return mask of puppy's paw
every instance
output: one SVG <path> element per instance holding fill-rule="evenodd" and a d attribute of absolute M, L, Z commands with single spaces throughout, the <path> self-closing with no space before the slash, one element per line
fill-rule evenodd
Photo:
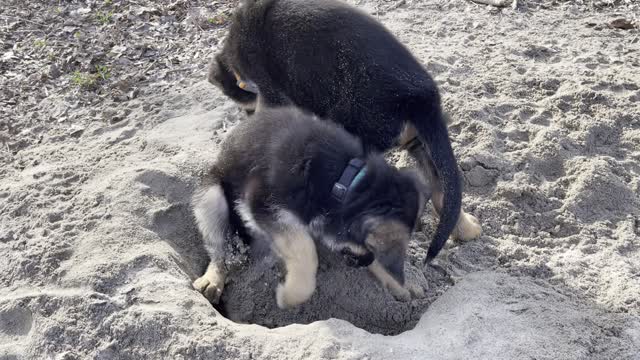
<path fill-rule="evenodd" d="M 403 287 L 395 286 L 390 286 L 388 288 L 391 293 L 397 301 L 403 302 L 407 302 L 411 300 L 411 292 L 407 289 Z"/>
<path fill-rule="evenodd" d="M 468 241 L 477 238 L 481 235 L 482 231 L 482 227 L 478 219 L 474 216 L 465 212 L 461 212 L 460 217 L 453 235 L 455 240 L 462 241 Z"/>
<path fill-rule="evenodd" d="M 208 277 L 205 275 L 195 280 L 192 284 L 193 288 L 197 290 L 203 294 L 213 305 L 218 303 L 222 293 L 224 285 L 223 283 L 219 284 Z"/>
<path fill-rule="evenodd" d="M 426 296 L 424 291 L 422 287 L 414 284 L 410 284 L 406 286 L 406 287 L 410 293 L 412 299 L 422 299 Z"/>
<path fill-rule="evenodd" d="M 311 296 L 313 294 L 314 288 L 310 288 L 305 286 L 301 287 L 293 286 L 289 286 L 285 283 L 281 283 L 283 284 L 279 284 L 276 290 L 276 299 L 277 305 L 280 309 L 284 309 L 296 306 L 301 304 L 307 301 Z"/>

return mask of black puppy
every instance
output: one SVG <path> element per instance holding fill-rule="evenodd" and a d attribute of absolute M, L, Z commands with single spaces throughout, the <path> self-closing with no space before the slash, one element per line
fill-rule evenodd
<path fill-rule="evenodd" d="M 332 0 L 245 0 L 236 11 L 223 49 L 215 57 L 210 69 L 209 80 L 222 89 L 224 93 L 252 112 L 255 108 L 293 104 L 324 118 L 333 120 L 361 139 L 367 149 L 385 151 L 395 146 L 400 146 L 410 151 L 433 187 L 432 202 L 441 219 L 427 254 L 428 262 L 440 251 L 450 234 L 464 240 L 480 236 L 481 227 L 477 219 L 461 210 L 461 186 L 456 162 L 441 109 L 439 93 L 435 83 L 423 67 L 400 42 L 375 19 L 348 5 Z"/>
<path fill-rule="evenodd" d="M 329 121 L 321 121 L 292 107 L 260 111 L 253 117 L 235 126 L 222 144 L 217 161 L 193 200 L 194 213 L 211 261 L 204 275 L 192 284 L 215 304 L 218 300 L 226 279 L 224 244 L 235 231 L 233 217 L 240 218 L 243 228 L 254 241 L 266 241 L 286 265 L 286 279 L 277 289 L 277 304 L 282 308 L 296 305 L 306 301 L 314 291 L 318 262 L 313 238 L 322 241 L 331 249 L 352 255 L 356 265 L 366 265 L 397 299 L 409 300 L 409 292 L 403 287 L 405 255 L 412 230 L 430 193 L 427 187 L 420 182 L 418 174 L 398 170 L 386 163 L 381 155 L 366 152 L 356 138 Z"/>

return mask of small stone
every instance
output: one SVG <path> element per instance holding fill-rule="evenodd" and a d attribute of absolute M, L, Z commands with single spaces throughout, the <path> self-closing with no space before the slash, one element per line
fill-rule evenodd
<path fill-rule="evenodd" d="M 117 94 L 112 97 L 113 101 L 118 102 L 124 102 L 128 100 L 128 97 L 126 95 L 122 94 Z"/>
<path fill-rule="evenodd" d="M 49 222 L 54 223 L 59 221 L 62 220 L 63 216 L 63 214 L 59 212 L 53 212 L 49 214 L 48 213 L 48 218 Z"/>
<path fill-rule="evenodd" d="M 139 90 L 138 88 L 134 88 L 133 90 L 129 92 L 128 97 L 130 99 L 134 99 L 138 96 L 139 92 Z"/>
<path fill-rule="evenodd" d="M 465 173 L 465 177 L 466 177 L 470 185 L 476 187 L 480 187 L 488 185 L 492 183 L 496 179 L 498 175 L 497 171 L 493 170 L 486 169 L 480 166 L 477 166 Z"/>
<path fill-rule="evenodd" d="M 14 232 L 9 230 L 4 229 L 0 229 L 0 242 L 8 242 L 14 240 Z"/>
<path fill-rule="evenodd" d="M 74 126 L 71 128 L 71 132 L 69 134 L 71 137 L 78 138 L 81 136 L 85 129 L 84 127 L 78 126 Z"/>
<path fill-rule="evenodd" d="M 609 25 L 610 27 L 624 30 L 628 30 L 632 29 L 636 27 L 634 23 L 630 20 L 623 18 L 619 18 L 610 22 Z"/>
<path fill-rule="evenodd" d="M 466 157 L 468 158 L 464 158 L 460 163 L 460 167 L 465 171 L 469 171 L 479 163 L 472 157 Z"/>
<path fill-rule="evenodd" d="M 47 74 L 50 79 L 54 79 L 58 78 L 61 74 L 61 72 L 57 66 L 56 64 L 52 64 L 50 65 L 49 65 L 47 70 Z"/>
<path fill-rule="evenodd" d="M 0 57 L 0 61 L 7 61 L 13 58 L 14 58 L 14 52 L 12 51 L 7 51 Z"/>
<path fill-rule="evenodd" d="M 118 123 L 124 119 L 123 113 L 119 112 L 114 111 L 116 110 L 111 109 L 107 109 L 102 113 L 102 117 L 104 121 L 108 122 L 110 124 L 114 124 Z"/>

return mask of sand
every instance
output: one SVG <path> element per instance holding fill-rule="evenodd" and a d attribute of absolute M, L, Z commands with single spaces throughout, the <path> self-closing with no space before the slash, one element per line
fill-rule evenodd
<path fill-rule="evenodd" d="M 246 116 L 205 80 L 207 62 L 224 35 L 225 25 L 209 28 L 189 23 L 205 10 L 231 9 L 230 2 L 184 5 L 187 17 L 175 19 L 188 33 L 189 70 L 140 81 L 135 96 L 114 100 L 101 89 L 56 89 L 54 80 L 42 80 L 50 95 L 34 87 L 33 96 L 38 100 L 30 109 L 10 100 L 3 102 L 4 119 L 0 168 L 0 359 L 138 359 L 161 358 L 272 359 L 515 359 L 640 359 L 640 31 L 609 28 L 610 21 L 623 17 L 637 21 L 639 8 L 629 1 L 603 8 L 583 2 L 537 2 L 522 0 L 518 9 L 485 7 L 464 1 L 357 1 L 358 6 L 375 15 L 419 57 L 440 84 L 454 147 L 465 177 L 465 209 L 481 219 L 485 232 L 480 239 L 462 243 L 449 242 L 433 267 L 420 266 L 435 223 L 428 210 L 411 244 L 406 275 L 414 297 L 410 302 L 396 302 L 365 270 L 346 268 L 336 256 L 322 249 L 317 291 L 309 302 L 293 310 L 276 309 L 274 294 L 282 269 L 274 257 L 256 260 L 240 245 L 229 265 L 234 269 L 218 309 L 190 287 L 207 263 L 188 203 L 201 175 L 217 156 L 218 143 L 232 126 Z M 158 15 L 143 1 L 128 8 L 135 13 Z M 399 167 L 412 166 L 405 153 L 388 154 Z M 6 45 L 1 69 L 9 80 L 13 75 Z M 82 7 L 67 4 L 69 14 Z M 161 3 L 160 14 L 171 6 Z M 11 56 L 20 57 L 19 45 Z"/>

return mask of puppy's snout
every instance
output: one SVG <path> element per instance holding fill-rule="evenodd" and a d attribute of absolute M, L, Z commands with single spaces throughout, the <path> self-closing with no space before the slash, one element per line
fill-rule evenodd
<path fill-rule="evenodd" d="M 380 254 L 376 257 L 378 261 L 381 265 L 389 274 L 395 280 L 401 285 L 404 285 L 405 281 L 404 270 L 404 257 L 405 257 L 403 253 L 393 252 L 395 253 Z"/>
<path fill-rule="evenodd" d="M 379 223 L 369 232 L 366 242 L 368 248 L 372 250 L 377 261 L 387 274 L 400 285 L 404 285 L 405 280 L 404 271 L 404 265 L 408 244 L 410 237 L 410 230 L 406 224 L 392 220 Z"/>

